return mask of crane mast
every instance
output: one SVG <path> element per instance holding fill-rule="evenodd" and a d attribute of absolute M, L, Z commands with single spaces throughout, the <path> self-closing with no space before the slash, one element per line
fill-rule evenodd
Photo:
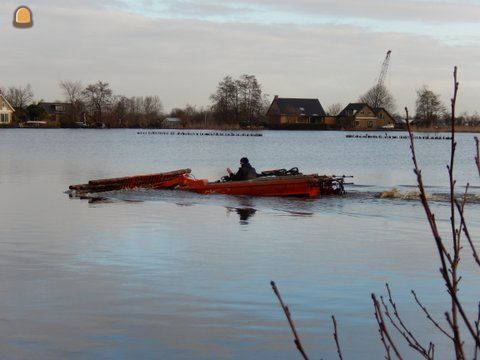
<path fill-rule="evenodd" d="M 390 60 L 391 51 L 390 49 L 387 53 L 383 63 L 381 69 L 378 79 L 377 84 L 375 85 L 379 86 L 384 85 L 385 79 L 388 71 Z"/>

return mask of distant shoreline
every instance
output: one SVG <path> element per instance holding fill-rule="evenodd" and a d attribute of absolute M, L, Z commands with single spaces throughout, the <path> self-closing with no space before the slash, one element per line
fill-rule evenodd
<path fill-rule="evenodd" d="M 242 132 L 255 132 L 267 130 L 270 131 L 307 131 L 316 132 L 321 131 L 328 132 L 332 131 L 350 133 L 388 133 L 403 132 L 408 131 L 405 129 L 373 129 L 369 130 L 361 129 L 357 130 L 353 129 L 344 130 L 338 129 L 322 129 L 314 128 L 310 129 L 306 128 L 287 128 L 283 129 L 279 128 L 272 129 L 266 128 L 252 128 L 248 129 L 219 127 L 199 128 L 140 128 L 136 127 L 124 128 L 117 127 L 107 128 L 100 128 L 90 127 L 86 128 L 72 127 L 51 127 L 47 126 L 29 127 L 10 126 L 0 125 L 0 130 L 5 129 L 23 129 L 28 130 L 37 129 L 46 130 L 58 129 L 81 130 L 101 130 L 105 131 L 110 130 L 118 130 L 123 129 L 136 130 L 140 132 L 159 131 L 169 132 L 170 131 L 219 131 Z M 413 127 L 412 130 L 417 133 L 451 133 L 451 126 L 443 126 L 441 127 Z M 454 128 L 457 133 L 480 133 L 480 126 L 469 126 L 459 125 Z"/>

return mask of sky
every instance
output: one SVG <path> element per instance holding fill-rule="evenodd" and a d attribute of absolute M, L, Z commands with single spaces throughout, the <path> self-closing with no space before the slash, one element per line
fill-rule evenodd
<path fill-rule="evenodd" d="M 85 85 L 101 80 L 109 83 L 116 94 L 131 96 L 158 95 L 166 110 L 187 105 L 207 106 L 218 82 L 225 76 L 255 75 L 267 96 L 318 98 L 325 108 L 334 103 L 347 104 L 354 101 L 374 84 L 387 51 L 392 50 L 391 61 L 386 84 L 396 99 L 398 112 L 402 113 L 405 106 L 414 109 L 417 89 L 425 85 L 440 95 L 447 105 L 453 91 L 452 68 L 458 65 L 460 86 L 458 111 L 480 112 L 480 0 L 361 0 L 224 0 L 220 1 L 208 0 L 32 0 L 23 2 L 2 0 L 0 4 L 0 86 L 4 87 L 31 84 L 36 100 L 54 101 L 64 99 L 58 83 L 63 80 L 79 80 Z M 30 6 L 34 17 L 34 27 L 30 29 L 15 29 L 12 24 L 14 10 L 20 5 Z"/>

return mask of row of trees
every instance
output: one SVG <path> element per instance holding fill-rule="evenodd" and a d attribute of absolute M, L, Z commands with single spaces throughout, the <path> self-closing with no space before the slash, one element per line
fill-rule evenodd
<path fill-rule="evenodd" d="M 203 127 L 210 126 L 231 128 L 241 126 L 257 125 L 263 121 L 269 103 L 262 91 L 261 87 L 255 76 L 246 74 L 237 79 L 227 76 L 219 83 L 215 93 L 211 95 L 212 105 L 208 107 L 196 107 L 188 104 L 183 108 L 175 108 L 167 115 L 163 113 L 163 106 L 158 96 L 130 97 L 115 95 L 109 84 L 101 81 L 85 86 L 79 81 L 62 81 L 59 85 L 64 95 L 64 100 L 67 105 L 66 112 L 61 120 L 61 125 L 66 127 L 85 122 L 90 124 L 103 123 L 110 127 L 161 127 L 163 120 L 166 116 L 180 118 L 182 127 Z M 42 120 L 47 117 L 46 110 L 33 101 L 34 97 L 31 85 L 0 89 L 0 91 L 15 109 L 14 117 L 17 122 L 29 120 Z"/>
<path fill-rule="evenodd" d="M 121 95 L 115 95 L 108 83 L 100 81 L 96 83 L 84 86 L 78 81 L 62 81 L 59 85 L 64 95 L 66 106 L 60 120 L 62 126 L 68 127 L 73 126 L 77 123 L 103 123 L 110 127 L 147 127 L 160 126 L 164 116 L 162 104 L 158 96 L 128 97 Z M 42 101 L 37 103 L 33 101 L 34 95 L 30 85 L 17 87 L 13 86 L 6 89 L 0 89 L 0 91 L 15 109 L 14 120 L 18 122 L 29 120 L 45 120 L 48 115 L 45 109 L 39 105 Z"/>
<path fill-rule="evenodd" d="M 85 121 L 100 123 L 104 123 L 110 127 L 149 127 L 161 125 L 163 118 L 163 106 L 158 96 L 132 97 L 128 97 L 114 94 L 108 83 L 100 81 L 96 83 L 83 87 L 82 83 L 78 81 L 61 81 L 60 86 L 70 107 L 70 120 L 74 122 Z"/>
<path fill-rule="evenodd" d="M 62 126 L 72 126 L 79 122 L 96 123 L 103 123 L 110 127 L 161 127 L 164 116 L 162 103 L 158 96 L 130 97 L 115 95 L 108 83 L 100 81 L 83 87 L 80 81 L 62 81 L 59 85 L 64 95 L 64 101 L 68 104 L 66 112 L 61 121 Z M 266 112 L 270 103 L 262 90 L 261 86 L 254 75 L 244 74 L 237 79 L 227 76 L 220 81 L 215 92 L 210 97 L 212 104 L 208 107 L 196 107 L 188 104 L 185 108 L 174 108 L 168 116 L 179 118 L 183 127 L 222 127 L 255 126 L 264 122 Z M 417 90 L 415 121 L 420 125 L 427 126 L 447 125 L 451 120 L 439 95 L 432 91 L 426 85 Z M 6 89 L 0 88 L 1 92 L 16 110 L 14 117 L 16 121 L 41 120 L 47 116 L 45 110 L 33 102 L 34 96 L 30 85 L 25 86 L 11 87 Z M 384 85 L 380 84 L 373 87 L 359 97 L 358 101 L 369 104 L 372 108 L 384 108 L 395 116 L 396 104 L 394 97 Z M 456 118 L 458 124 L 480 125 L 480 115 L 464 113 Z M 342 104 L 336 103 L 327 108 L 327 115 L 337 115 L 343 108 Z"/>
<path fill-rule="evenodd" d="M 451 121 L 451 117 L 445 105 L 441 100 L 440 95 L 430 90 L 426 85 L 416 90 L 416 110 L 414 119 L 418 125 L 426 127 L 448 125 Z M 373 108 L 384 108 L 390 113 L 395 116 L 396 112 L 396 103 L 394 97 L 384 84 L 374 86 L 365 93 L 359 97 L 358 101 L 362 103 L 366 103 Z M 471 115 L 465 112 L 456 117 L 457 125 L 480 125 L 480 116 L 477 112 Z M 342 104 L 334 103 L 327 108 L 327 114 L 332 116 L 337 115 L 343 110 Z"/>
<path fill-rule="evenodd" d="M 254 75 L 243 74 L 239 79 L 234 79 L 230 76 L 226 76 L 218 85 L 215 93 L 209 97 L 213 103 L 212 108 L 214 118 L 219 124 L 234 125 L 240 124 L 246 126 L 260 124 L 264 119 L 265 113 L 269 105 L 268 99 L 262 92 L 261 86 Z"/>

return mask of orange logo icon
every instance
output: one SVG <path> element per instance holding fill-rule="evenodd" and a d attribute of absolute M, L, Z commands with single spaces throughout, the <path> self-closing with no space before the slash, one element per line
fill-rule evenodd
<path fill-rule="evenodd" d="M 14 15 L 13 25 L 18 28 L 29 28 L 33 26 L 33 16 L 31 11 L 28 7 L 24 6 L 20 6 L 15 10 Z"/>

